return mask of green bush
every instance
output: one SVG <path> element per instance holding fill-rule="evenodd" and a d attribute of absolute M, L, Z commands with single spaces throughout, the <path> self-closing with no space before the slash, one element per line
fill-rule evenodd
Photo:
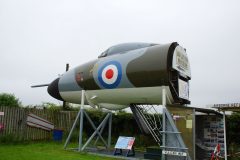
<path fill-rule="evenodd" d="M 240 139 L 239 135 L 240 127 L 239 122 L 240 124 L 240 113 L 233 113 L 232 115 L 228 116 L 226 122 L 228 123 L 226 124 L 227 130 L 227 141 L 228 145 L 233 144 L 235 144 L 240 145 Z"/>
<path fill-rule="evenodd" d="M 16 98 L 14 94 L 5 93 L 1 93 L 0 96 L 0 106 L 15 107 L 20 107 L 21 105 L 21 103 L 18 98 Z"/>

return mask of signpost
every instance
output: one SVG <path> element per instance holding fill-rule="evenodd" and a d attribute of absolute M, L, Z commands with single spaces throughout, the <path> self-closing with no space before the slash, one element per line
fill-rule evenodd
<path fill-rule="evenodd" d="M 116 144 L 114 148 L 115 148 L 114 155 L 122 155 L 122 150 L 127 150 L 127 155 L 126 153 L 127 158 L 129 156 L 135 156 L 134 146 L 132 145 L 134 145 L 135 137 L 129 137 L 119 136 L 119 137 Z M 132 152 L 132 154 L 130 154 L 128 153 Z"/>

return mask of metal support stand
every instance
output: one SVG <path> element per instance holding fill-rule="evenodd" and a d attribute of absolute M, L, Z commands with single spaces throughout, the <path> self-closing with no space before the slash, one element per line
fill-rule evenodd
<path fill-rule="evenodd" d="M 223 117 L 224 131 L 224 154 L 225 160 L 227 160 L 227 147 L 226 134 L 226 118 L 225 111 L 223 111 Z"/>
<path fill-rule="evenodd" d="M 84 106 L 84 96 L 85 98 L 84 90 L 82 90 L 81 105 L 80 109 L 77 115 L 72 127 L 64 145 L 64 149 L 66 149 L 69 142 L 74 129 L 75 128 L 78 121 L 79 121 L 80 126 L 79 127 L 79 142 L 77 150 L 79 151 L 79 152 L 84 150 L 86 148 L 96 135 L 97 135 L 97 138 L 94 144 L 96 147 L 96 144 L 99 139 L 100 138 L 107 149 L 109 149 L 111 144 L 111 132 L 112 118 L 112 114 L 110 111 L 106 116 L 97 128 L 89 116 L 85 111 L 83 108 Z M 86 142 L 87 143 L 83 144 L 83 125 L 84 115 L 94 130 L 93 134 L 90 137 Z M 108 127 L 108 142 L 105 141 L 101 135 L 107 123 L 109 124 Z"/>
<path fill-rule="evenodd" d="M 194 126 L 193 129 L 193 145 L 194 143 L 193 148 L 193 160 L 196 160 L 196 144 L 195 146 L 196 142 L 196 111 L 197 110 L 193 109 L 193 120 L 192 118 Z"/>
<path fill-rule="evenodd" d="M 163 114 L 161 115 L 163 115 L 162 119 L 163 118 L 162 126 L 163 124 L 162 132 L 163 130 L 162 141 L 162 145 L 165 146 L 166 146 L 166 137 L 165 133 L 166 125 L 165 113 L 166 105 L 166 92 L 165 88 L 163 88 L 162 93 L 162 102 L 163 112 L 162 110 Z M 162 154 L 162 160 L 165 160 L 165 156 L 166 155 Z"/>
<path fill-rule="evenodd" d="M 162 123 L 163 127 L 161 132 L 162 134 L 162 147 L 161 145 L 162 151 L 162 160 L 191 160 L 191 159 L 188 152 L 188 148 L 186 148 L 185 144 L 181 136 L 181 132 L 179 132 L 173 120 L 171 115 L 167 109 L 166 104 L 167 96 L 165 87 L 163 87 L 162 94 L 162 103 L 163 111 L 162 118 L 163 122 Z"/>
<path fill-rule="evenodd" d="M 80 119 L 79 124 L 80 124 L 79 129 L 79 144 L 78 151 L 81 151 L 82 147 L 82 139 L 83 133 L 82 135 L 83 131 L 83 116 L 84 118 L 83 114 L 84 100 L 84 92 L 86 91 L 82 90 L 81 99 L 80 113 L 80 117 L 79 121 Z"/>

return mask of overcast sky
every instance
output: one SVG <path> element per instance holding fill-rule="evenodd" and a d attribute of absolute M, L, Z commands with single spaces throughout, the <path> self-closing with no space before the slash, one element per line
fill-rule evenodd
<path fill-rule="evenodd" d="M 30 88 L 31 85 L 36 84 L 48 83 L 55 79 L 58 75 L 64 72 L 66 63 L 73 67 L 96 58 L 103 51 L 114 44 L 129 42 L 150 42 L 163 44 L 173 42 L 177 42 L 187 49 L 187 53 L 189 57 L 192 73 L 192 79 L 190 83 L 190 99 L 193 106 L 205 106 L 206 104 L 221 103 L 233 103 L 240 102 L 240 13 L 240 1 L 227 0 L 223 1 L 219 0 L 201 0 L 197 1 L 183 0 L 169 1 L 151 0 L 82 0 L 34 0 L 0 0 L 0 92 L 14 93 L 21 100 L 24 105 L 37 104 L 48 101 L 48 102 L 61 103 L 48 95 L 46 88 L 38 88 L 34 89 Z"/>

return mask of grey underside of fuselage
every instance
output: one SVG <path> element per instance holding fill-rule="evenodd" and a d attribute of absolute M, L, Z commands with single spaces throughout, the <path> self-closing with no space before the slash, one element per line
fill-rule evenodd
<path fill-rule="evenodd" d="M 88 100 L 90 104 L 91 103 L 95 105 L 100 104 L 112 104 L 113 110 L 115 105 L 122 105 L 121 109 L 127 107 L 131 104 L 161 104 L 162 100 L 162 91 L 164 87 L 166 89 L 167 97 L 167 103 L 171 105 L 173 101 L 169 87 L 165 86 L 160 86 L 158 87 L 153 87 L 133 88 L 126 88 L 112 89 L 94 90 L 86 91 L 85 94 L 87 98 L 85 99 Z M 77 104 L 81 103 L 81 91 L 71 91 L 69 92 L 62 92 L 60 93 L 63 98 L 64 96 L 64 99 Z"/>

